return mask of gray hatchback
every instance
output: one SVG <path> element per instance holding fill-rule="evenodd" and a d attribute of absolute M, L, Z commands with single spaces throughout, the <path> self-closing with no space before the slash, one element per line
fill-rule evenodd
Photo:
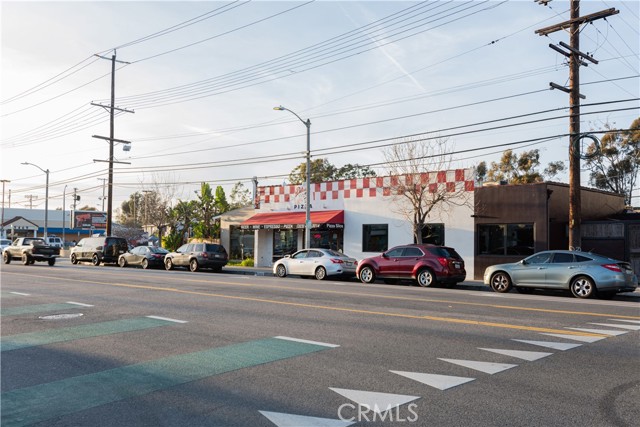
<path fill-rule="evenodd" d="M 182 246 L 175 251 L 167 254 L 164 259 L 164 265 L 167 270 L 171 270 L 175 267 L 187 267 L 194 272 L 200 269 L 211 269 L 216 272 L 221 271 L 222 267 L 226 265 L 228 261 L 228 253 L 222 245 L 211 243 L 190 243 Z"/>
<path fill-rule="evenodd" d="M 516 263 L 494 265 L 486 268 L 484 275 L 484 284 L 490 286 L 495 292 L 508 292 L 514 286 L 519 292 L 526 293 L 530 292 L 537 288 L 569 290 L 576 298 L 588 298 L 598 293 L 604 297 L 610 297 L 619 292 L 634 292 L 638 285 L 638 279 L 629 263 L 586 252 L 557 250 L 539 252 Z"/>

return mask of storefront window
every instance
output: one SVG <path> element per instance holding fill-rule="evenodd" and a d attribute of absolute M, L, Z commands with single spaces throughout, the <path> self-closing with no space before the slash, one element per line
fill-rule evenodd
<path fill-rule="evenodd" d="M 445 241 L 445 228 L 443 223 L 432 223 L 430 224 L 423 224 L 422 233 L 422 243 L 425 244 L 444 245 Z"/>
<path fill-rule="evenodd" d="M 364 224 L 363 229 L 362 242 L 363 252 L 382 252 L 388 249 L 388 224 L 374 224 L 368 225 Z"/>
<path fill-rule="evenodd" d="M 243 230 L 237 226 L 230 226 L 230 237 L 229 258 L 235 260 L 240 260 L 254 257 L 254 246 L 255 232 L 252 230 Z"/>
<path fill-rule="evenodd" d="M 276 260 L 282 258 L 286 255 L 291 255 L 297 251 L 298 229 L 290 229 L 288 230 L 273 230 L 273 259 Z"/>
<path fill-rule="evenodd" d="M 343 250 L 343 232 L 342 228 L 337 230 L 311 230 L 311 242 L 310 247 L 315 248 L 330 249 L 342 252 Z"/>
<path fill-rule="evenodd" d="M 502 225 L 478 225 L 477 231 L 478 239 L 478 254 L 501 255 L 530 255 L 534 253 L 534 233 L 533 224 L 504 224 Z"/>

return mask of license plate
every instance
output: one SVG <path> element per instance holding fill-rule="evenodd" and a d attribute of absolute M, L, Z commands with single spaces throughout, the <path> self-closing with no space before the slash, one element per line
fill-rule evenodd
<path fill-rule="evenodd" d="M 454 268 L 459 269 L 461 268 L 461 264 L 456 262 L 455 264 L 454 262 Z"/>
<path fill-rule="evenodd" d="M 345 262 L 345 265 L 347 266 L 351 266 L 354 264 L 351 262 Z"/>

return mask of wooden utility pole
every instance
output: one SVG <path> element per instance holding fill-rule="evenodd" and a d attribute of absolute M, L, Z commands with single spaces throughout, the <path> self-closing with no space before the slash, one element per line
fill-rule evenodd
<path fill-rule="evenodd" d="M 580 181 L 580 141 L 582 137 L 580 130 L 580 99 L 587 98 L 580 94 L 580 88 L 579 67 L 588 65 L 583 58 L 595 64 L 599 62 L 585 53 L 580 52 L 580 26 L 587 23 L 619 13 L 620 12 L 612 8 L 588 15 L 580 17 L 580 0 L 571 0 L 571 7 L 570 20 L 535 31 L 536 34 L 545 36 L 551 33 L 562 30 L 569 30 L 570 44 L 559 43 L 562 49 L 550 43 L 549 47 L 569 58 L 569 88 L 554 83 L 550 83 L 551 88 L 561 90 L 570 94 L 570 116 L 569 131 L 570 135 L 569 150 L 569 183 L 570 189 L 569 212 L 569 249 L 576 249 L 581 247 L 581 204 Z"/>
<path fill-rule="evenodd" d="M 109 140 L 109 157 L 107 161 L 109 163 L 108 172 L 107 214 L 106 235 L 110 236 L 112 233 L 113 192 L 113 163 L 131 164 L 127 162 L 119 162 L 114 160 L 114 142 L 123 143 L 129 145 L 129 141 L 116 140 L 114 137 L 114 126 L 115 110 L 132 113 L 135 111 L 118 108 L 115 107 L 115 62 L 127 64 L 129 63 L 121 61 L 116 61 L 116 54 L 115 50 L 111 58 L 111 101 L 109 106 L 93 103 L 91 105 L 108 108 L 110 117 L 110 135 L 108 138 L 94 135 L 91 137 Z M 109 59 L 109 58 L 98 55 L 94 55 L 103 59 Z M 101 161 L 94 159 L 94 162 Z"/>

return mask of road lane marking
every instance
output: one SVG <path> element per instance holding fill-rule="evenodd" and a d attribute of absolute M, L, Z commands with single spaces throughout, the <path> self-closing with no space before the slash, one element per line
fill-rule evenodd
<path fill-rule="evenodd" d="M 503 349 L 479 348 L 478 349 L 485 351 L 491 352 L 517 358 L 528 361 L 534 361 L 551 355 L 554 353 L 543 352 L 523 351 L 517 350 Z"/>
<path fill-rule="evenodd" d="M 31 294 L 18 292 L 10 292 L 8 293 L 20 296 L 31 296 Z"/>
<path fill-rule="evenodd" d="M 279 339 L 288 340 L 297 342 L 306 343 L 317 345 L 324 346 L 331 348 L 336 348 L 341 346 L 338 345 L 320 342 L 301 339 L 289 337 L 281 336 L 277 336 L 274 338 Z"/>
<path fill-rule="evenodd" d="M 167 321 L 170 322 L 184 324 L 184 323 L 188 323 L 188 321 L 179 320 L 165 317 L 157 316 L 146 316 L 149 318 Z"/>
<path fill-rule="evenodd" d="M 428 316 L 413 315 L 409 314 L 377 311 L 331 306 L 283 301 L 264 298 L 240 296 L 200 291 L 192 291 L 169 287 L 162 287 L 147 285 L 138 285 L 122 283 L 90 281 L 75 279 L 63 279 L 67 281 L 73 280 L 84 283 L 113 286 L 118 287 L 166 292 L 173 292 L 188 295 L 193 295 L 242 301 L 247 301 L 280 305 L 303 308 L 311 308 L 321 310 L 334 311 L 370 315 L 394 317 L 412 319 L 427 320 L 450 323 L 480 326 L 537 332 L 560 333 L 593 336 L 604 336 L 596 333 L 567 331 L 566 329 L 560 329 L 528 326 L 491 322 L 470 320 L 450 317 Z M 605 316 L 613 316 L 609 314 Z"/>
<path fill-rule="evenodd" d="M 201 283 L 210 285 L 215 284 L 243 287 L 259 287 L 272 289 L 321 293 L 395 300 L 417 302 L 439 303 L 453 305 L 472 306 L 507 310 L 573 315 L 581 315 L 595 317 L 606 317 L 620 319 L 631 319 L 640 322 L 640 316 L 636 316 L 578 311 L 525 307 L 483 303 L 467 302 L 415 297 L 416 296 L 402 296 L 373 294 L 332 290 L 308 288 L 301 288 L 282 286 L 266 286 L 259 284 L 254 284 L 222 281 L 218 280 L 200 280 L 184 278 L 181 282 Z M 94 280 L 64 278 L 53 276 L 44 276 L 22 273 L 11 272 L 4 274 L 9 274 L 48 279 L 71 281 L 101 285 L 122 286 L 133 288 L 174 291 L 179 292 L 182 290 L 171 287 L 164 288 L 151 286 L 128 284 L 119 284 L 111 282 L 102 282 Z"/>
<path fill-rule="evenodd" d="M 99 406 L 148 394 L 157 391 L 221 374 L 325 350 L 327 347 L 272 338 L 258 340 L 169 357 L 80 376 L 14 390 L 2 393 L 2 406 L 1 423 L 3 427 L 15 427 L 24 426 L 60 417 Z"/>
<path fill-rule="evenodd" d="M 259 412 L 270 421 L 278 427 L 347 427 L 355 423 L 355 421 L 346 421 L 338 419 L 333 419 L 313 417 L 293 414 L 265 411 L 260 410 Z"/>
<path fill-rule="evenodd" d="M 2 352 L 37 346 L 101 336 L 134 331 L 169 325 L 170 322 L 163 320 L 146 317 L 127 319 L 88 324 L 44 331 L 5 336 L 0 339 L 0 351 Z"/>
<path fill-rule="evenodd" d="M 83 307 L 94 307 L 94 305 L 87 304 L 76 302 L 71 301 L 67 301 L 67 304 L 77 305 Z"/>
<path fill-rule="evenodd" d="M 609 335 L 613 336 L 622 335 L 627 333 L 630 331 L 612 330 L 595 329 L 585 328 L 566 328 L 568 329 L 577 331 L 597 334 L 604 335 Z"/>
<path fill-rule="evenodd" d="M 599 341 L 604 339 L 607 337 L 602 337 L 570 335 L 564 334 L 546 333 L 542 333 L 542 335 L 551 336 L 564 339 L 570 339 L 576 341 L 591 343 Z"/>
<path fill-rule="evenodd" d="M 453 387 L 467 383 L 475 380 L 475 378 L 453 376 L 445 375 L 421 373 L 389 370 L 391 372 L 397 374 L 421 383 L 425 384 L 443 391 Z"/>
<path fill-rule="evenodd" d="M 354 390 L 330 387 L 329 389 L 379 414 L 395 408 L 421 398 L 419 396 L 404 395 L 358 390 Z"/>
<path fill-rule="evenodd" d="M 68 303 L 46 304 L 32 305 L 15 307 L 4 307 L 0 309 L 0 316 L 11 316 L 27 314 L 41 313 L 55 311 L 74 309 L 81 309 L 81 306 L 72 303 Z"/>
<path fill-rule="evenodd" d="M 637 331 L 640 330 L 640 325 L 629 325 L 621 324 L 601 323 L 595 323 L 591 322 L 592 325 L 608 327 L 618 328 Z"/>
<path fill-rule="evenodd" d="M 486 373 L 491 375 L 519 366 L 514 364 L 498 363 L 491 362 L 475 361 L 454 359 L 438 358 L 440 360 Z"/>
<path fill-rule="evenodd" d="M 564 351 L 571 349 L 576 348 L 583 344 L 567 343 L 558 342 L 540 341 L 525 340 L 517 339 L 512 340 L 515 341 L 533 345 L 545 347 L 554 349 Z"/>
<path fill-rule="evenodd" d="M 628 320 L 613 318 L 611 319 L 607 319 L 609 320 L 623 322 L 638 324 L 640 324 L 640 320 Z"/>

